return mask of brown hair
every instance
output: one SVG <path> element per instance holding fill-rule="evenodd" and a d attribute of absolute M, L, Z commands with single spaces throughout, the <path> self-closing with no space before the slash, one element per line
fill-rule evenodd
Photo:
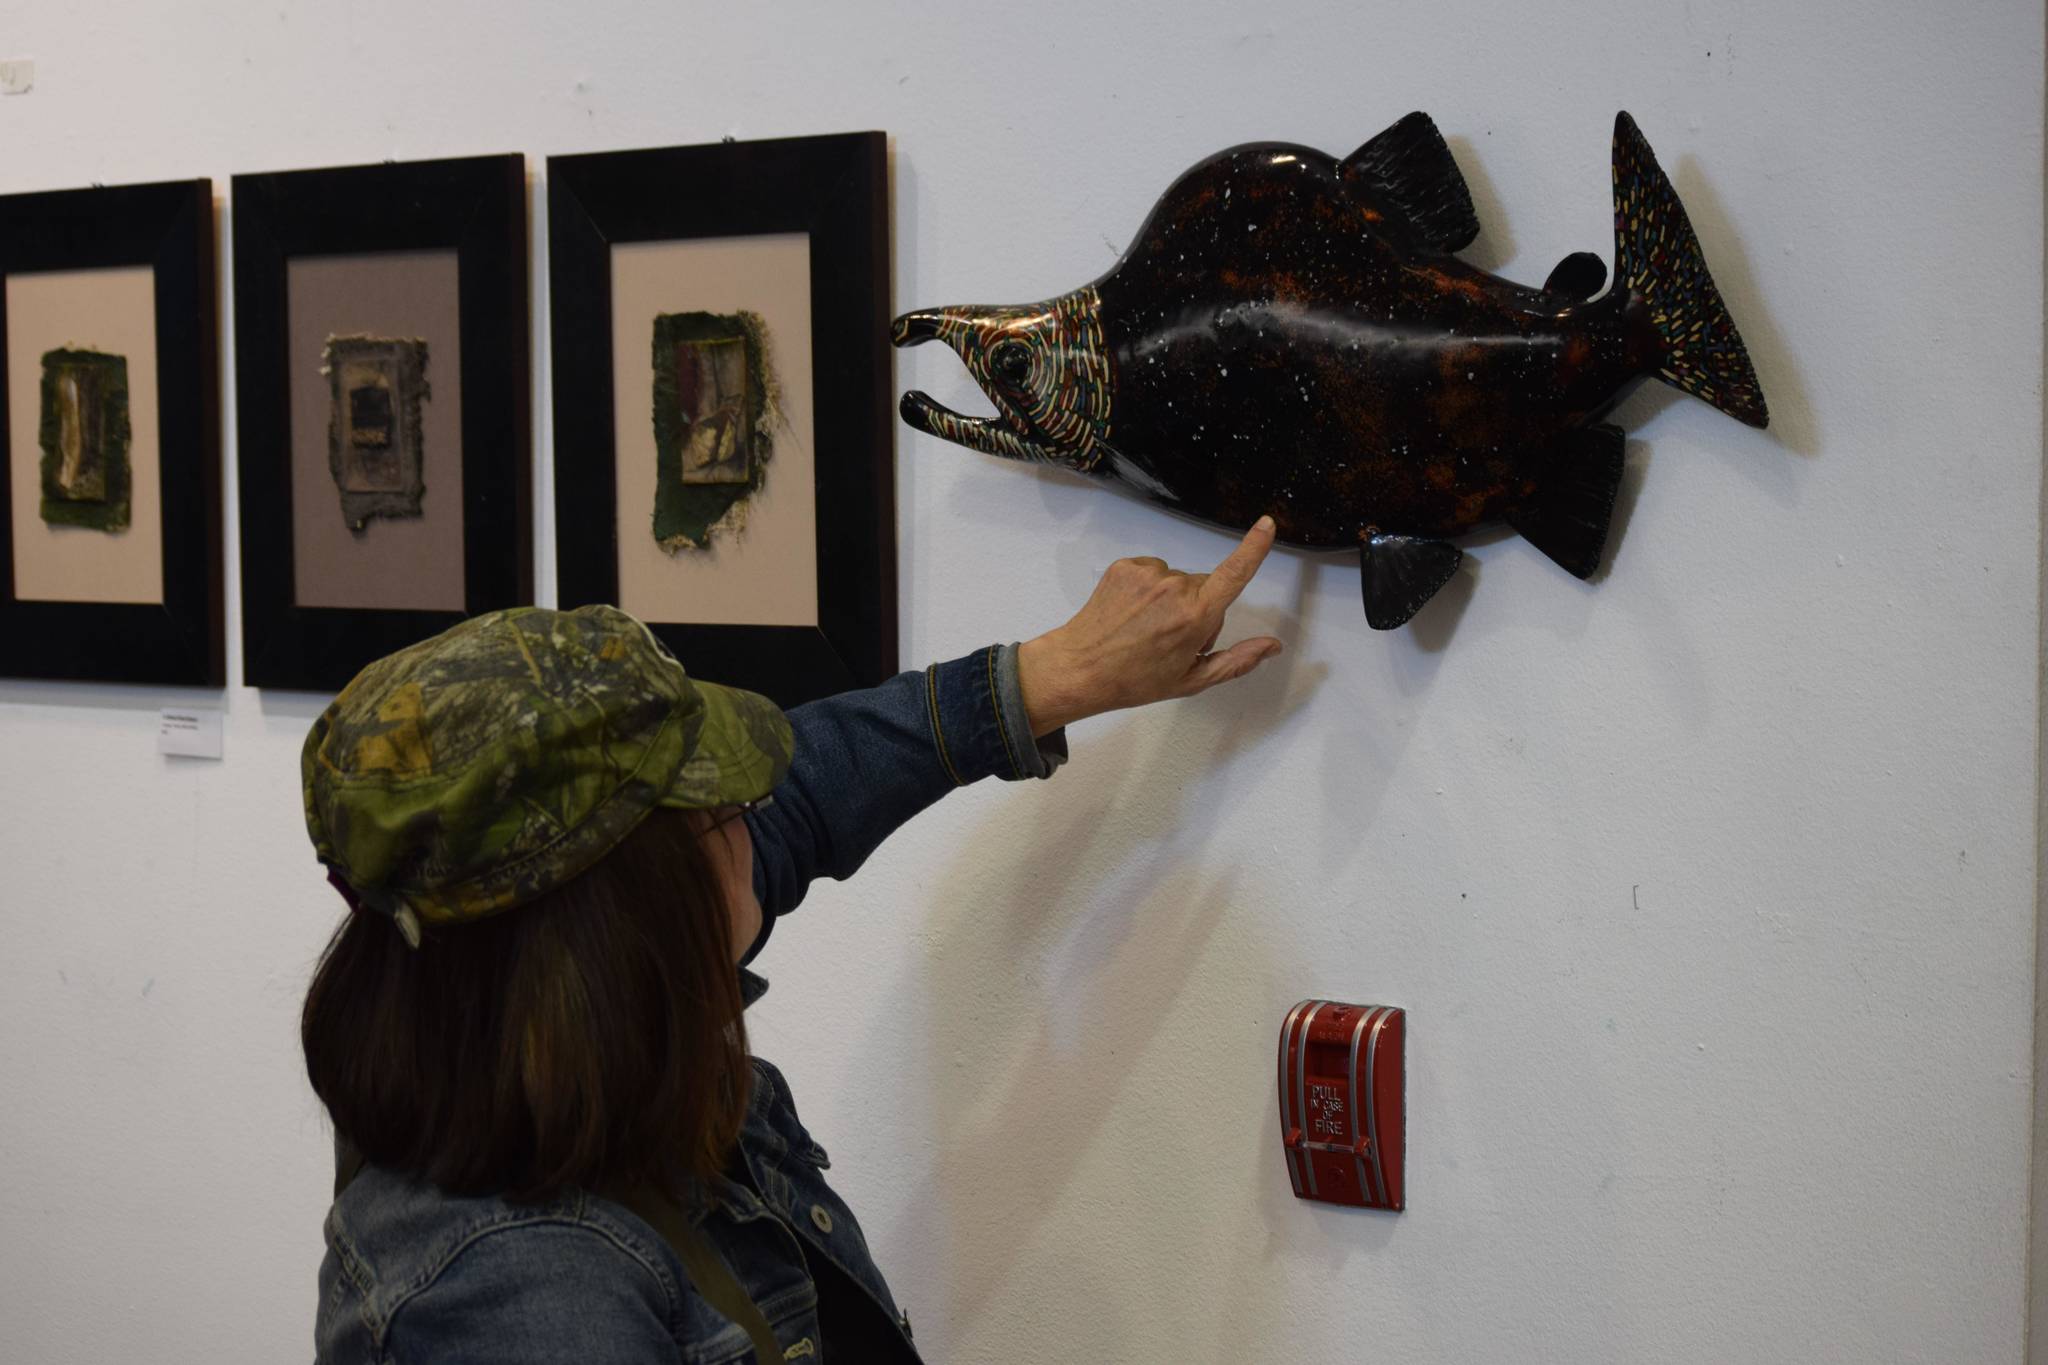
<path fill-rule="evenodd" d="M 500 1193 L 519 1200 L 546 1198 L 569 1186 L 617 1190 L 646 1183 L 674 1196 L 686 1179 L 716 1173 L 739 1134 L 750 1074 L 728 908 L 711 861 L 682 811 L 657 810 L 590 870 L 529 903 L 488 919 L 429 932 L 415 951 L 382 915 L 353 912 L 330 939 L 312 979 L 300 1023 L 308 1076 L 338 1130 L 370 1162 L 423 1177 L 456 1194 Z"/>

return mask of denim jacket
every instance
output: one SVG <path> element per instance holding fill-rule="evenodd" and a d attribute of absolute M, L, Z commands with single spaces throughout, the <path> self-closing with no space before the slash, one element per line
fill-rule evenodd
<path fill-rule="evenodd" d="M 648 1223 L 619 1203 L 587 1191 L 568 1191 L 550 1203 L 518 1204 L 496 1197 L 458 1197 L 398 1172 L 370 1165 L 340 1193 L 327 1216 L 315 1350 L 321 1365 L 581 1363 L 595 1365 L 753 1361 L 748 1334 L 700 1297 L 674 1251 Z M 758 953 L 778 917 L 797 906 L 816 877 L 846 878 L 895 828 L 952 789 L 992 775 L 1007 780 L 1047 776 L 1067 756 L 1063 733 L 1033 742 L 1018 686 L 1016 646 L 993 648 L 793 710 L 794 760 L 771 805 L 748 815 L 764 926 L 747 959 Z M 788 1360 L 916 1361 L 907 1321 L 872 1258 L 856 1218 L 826 1183 L 827 1155 L 802 1125 L 780 1071 L 755 1058 L 752 1092 L 739 1143 L 746 1180 L 721 1180 L 705 1190 L 691 1221 L 767 1319 Z M 751 1004 L 767 983 L 742 968 L 743 994 Z M 831 1342 L 819 1332 L 820 1294 L 831 1306 Z"/>

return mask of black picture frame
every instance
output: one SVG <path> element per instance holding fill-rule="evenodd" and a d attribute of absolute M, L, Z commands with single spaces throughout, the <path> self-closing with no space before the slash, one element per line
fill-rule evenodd
<path fill-rule="evenodd" d="M 11 447 L 7 385 L 0 386 L 0 590 L 0 677 L 218 687 L 226 683 L 216 305 L 215 207 L 211 180 L 201 179 L 14 195 L 0 199 L 0 279 L 12 274 L 147 265 L 153 274 L 163 591 L 161 604 L 81 603 L 18 599 L 9 480 L 6 474 L 17 454 Z M 4 367 L 8 319 L 0 301 L 0 367 Z"/>
<path fill-rule="evenodd" d="M 897 671 L 896 552 L 889 293 L 887 144 L 880 131 L 549 157 L 547 162 L 558 580 L 562 607 L 617 601 L 618 583 L 611 251 L 613 244 L 803 232 L 809 234 L 818 560 L 818 626 L 650 624 L 690 672 L 760 692 L 786 707 L 849 688 L 875 684 Z"/>
<path fill-rule="evenodd" d="M 244 175 L 232 178 L 244 681 L 254 687 L 336 691 L 367 663 L 484 612 L 532 601 L 531 455 L 526 174 L 523 154 L 511 154 Z M 286 263 L 294 257 L 452 248 L 458 254 L 465 609 L 452 611 L 304 607 L 297 604 L 294 564 Z"/>

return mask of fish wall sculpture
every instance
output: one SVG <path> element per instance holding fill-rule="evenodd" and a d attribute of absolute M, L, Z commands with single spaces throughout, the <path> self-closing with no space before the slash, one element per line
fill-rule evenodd
<path fill-rule="evenodd" d="M 1629 114 L 1618 114 L 1613 137 L 1614 287 L 1597 255 L 1567 255 L 1539 290 L 1514 283 L 1457 259 L 1479 227 L 1464 179 L 1432 120 L 1416 111 L 1341 161 L 1303 146 L 1253 143 L 1224 151 L 1194 166 L 1167 190 L 1120 261 L 1096 282 L 1046 302 L 1021 306 L 962 306 L 913 311 L 892 324 L 898 347 L 938 340 L 955 350 L 996 407 L 996 417 L 962 416 L 911 390 L 899 407 L 909 426 L 989 455 L 1062 466 L 1135 492 L 1182 514 L 1235 530 L 1270 512 L 1282 543 L 1315 550 L 1359 548 L 1366 617 L 1379 630 L 1403 625 L 1453 576 L 1463 556 L 1451 538 L 1504 521 L 1574 576 L 1590 577 L 1601 561 L 1623 465 L 1623 431 L 1602 419 L 1639 380 L 1653 375 L 1755 427 L 1767 424 L 1764 396 L 1679 199 Z"/>

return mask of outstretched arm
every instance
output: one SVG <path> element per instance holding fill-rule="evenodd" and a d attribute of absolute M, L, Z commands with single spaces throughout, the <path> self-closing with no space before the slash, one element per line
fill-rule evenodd
<path fill-rule="evenodd" d="M 1066 758 L 1065 725 L 1103 712 L 1191 695 L 1246 674 L 1280 650 L 1279 640 L 1258 636 L 1213 653 L 1227 610 L 1254 575 L 1274 542 L 1272 522 L 1263 518 L 1212 574 L 1177 573 L 1155 558 L 1124 559 L 1111 565 L 1082 609 L 1065 625 L 1018 646 L 997 646 L 791 710 L 795 749 L 792 765 L 770 805 L 747 816 L 756 852 L 755 889 L 765 915 L 757 952 L 776 916 L 795 908 L 816 876 L 847 877 L 898 827 L 951 790 L 992 775 L 1007 780 L 1047 777 Z"/>
<path fill-rule="evenodd" d="M 755 850 L 756 893 L 763 909 L 764 933 L 774 917 L 795 908 L 816 877 L 847 878 L 897 827 L 953 789 L 992 775 L 1009 780 L 1048 776 L 1066 756 L 1064 735 L 1055 729 L 1041 739 L 1032 736 L 1018 679 L 1018 646 L 991 646 L 950 662 L 898 675 L 876 687 L 845 693 L 792 709 L 789 716 L 794 734 L 793 762 L 770 805 L 747 816 Z"/>

